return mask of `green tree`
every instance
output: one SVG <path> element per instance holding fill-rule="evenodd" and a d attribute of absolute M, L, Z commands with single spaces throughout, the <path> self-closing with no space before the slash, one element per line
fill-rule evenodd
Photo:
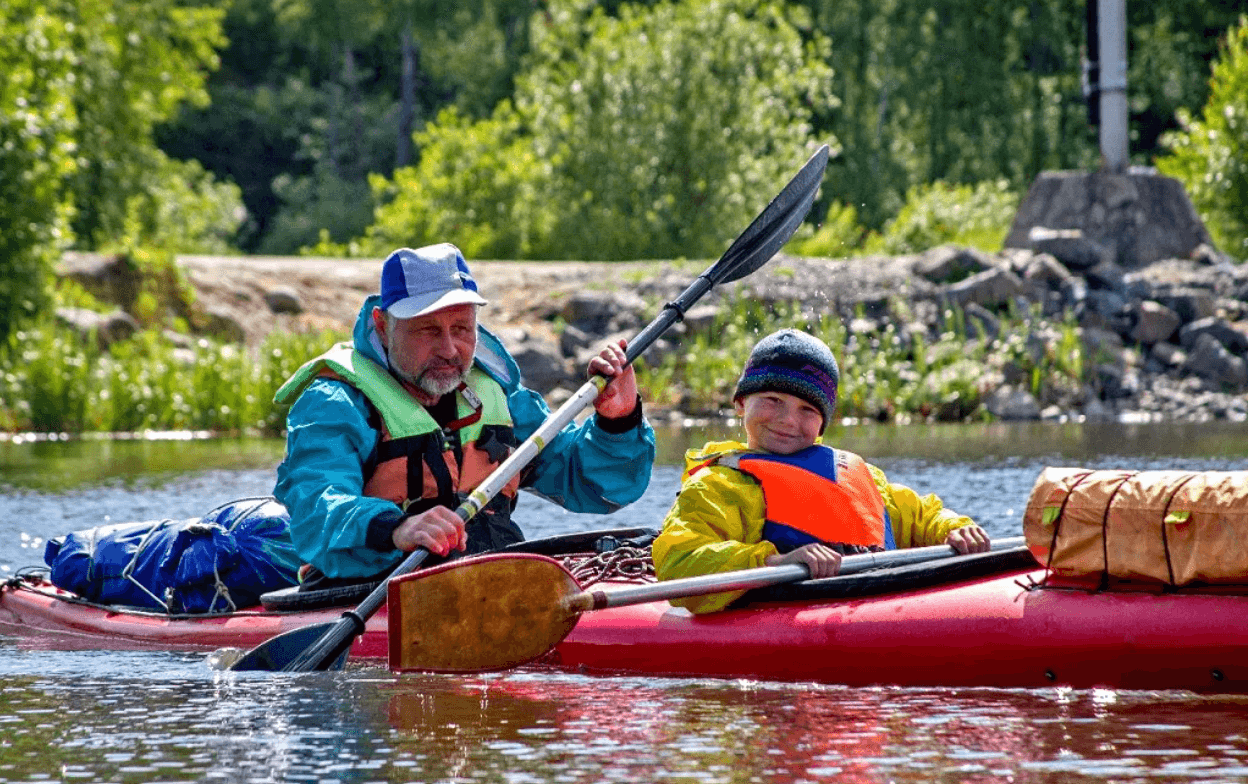
<path fill-rule="evenodd" d="M 76 161 L 72 153 L 78 120 L 73 99 L 75 54 L 73 36 L 66 19 L 40 12 L 42 3 L 37 0 L 9 0 L 5 12 L 0 17 L 0 70 L 5 76 L 0 82 L 0 346 L 5 346 L 15 329 L 34 314 L 43 300 L 45 279 L 57 249 L 71 240 L 68 228 L 71 205 L 60 183 L 75 172 Z"/>
<path fill-rule="evenodd" d="M 1180 131 L 1168 134 L 1162 139 L 1172 154 L 1156 159 L 1156 165 L 1161 172 L 1174 177 L 1183 183 L 1214 239 L 1222 249 L 1241 260 L 1248 259 L 1248 99 L 1248 17 L 1241 17 L 1239 24 L 1230 30 L 1221 49 L 1221 55 L 1212 68 L 1209 97 L 1198 119 L 1184 109 L 1179 112 Z"/>
<path fill-rule="evenodd" d="M 203 84 L 217 61 L 216 49 L 225 43 L 220 30 L 220 11 L 211 7 L 187 6 L 177 0 L 61 0 L 44 4 L 44 13 L 67 22 L 75 54 L 72 102 L 78 120 L 74 135 L 76 170 L 64 183 L 74 203 L 73 230 L 78 246 L 92 249 L 116 243 L 135 220 L 150 220 L 162 212 L 155 193 L 169 194 L 164 180 L 185 176 L 189 172 L 169 160 L 154 144 L 154 126 L 175 116 L 182 104 L 206 104 L 208 97 Z M 215 191 L 192 171 L 193 181 L 186 186 L 197 194 L 186 207 L 198 206 L 202 198 L 229 198 L 230 191 Z"/>
<path fill-rule="evenodd" d="M 548 252 L 543 243 L 550 237 L 553 221 L 548 203 L 537 195 L 545 191 L 546 168 L 538 164 L 530 138 L 523 133 L 520 119 L 508 102 L 502 102 L 491 118 L 474 123 L 449 107 L 416 138 L 423 152 L 418 165 L 396 170 L 391 180 L 376 174 L 373 178 L 374 196 L 380 205 L 366 236 L 348 244 L 323 243 L 312 250 L 315 254 L 381 255 L 398 246 L 418 247 L 452 239 L 468 257 L 508 259 L 542 257 Z"/>
<path fill-rule="evenodd" d="M 1076 168 L 1094 163 L 1095 139 L 1087 125 L 1080 90 L 1080 47 L 1083 41 L 1083 0 L 1010 0 L 987 4 L 970 0 L 803 0 L 815 18 L 815 27 L 833 40 L 830 61 L 835 73 L 833 90 L 842 101 L 839 110 L 816 116 L 816 127 L 836 134 L 845 152 L 829 165 L 826 194 L 856 207 L 863 225 L 876 230 L 897 213 L 911 187 L 937 181 L 967 184 L 1004 178 L 1019 189 L 1045 169 Z"/>
<path fill-rule="evenodd" d="M 811 115 L 836 103 L 827 88 L 832 74 L 825 64 L 829 43 L 817 34 L 804 41 L 799 29 L 809 21 L 786 4 L 745 0 L 692 0 L 648 6 L 622 5 L 616 18 L 582 0 L 550 2 L 548 22 L 534 42 L 534 66 L 517 79 L 517 106 L 532 129 L 536 157 L 551 164 L 549 204 L 557 207 L 550 253 L 563 257 L 594 259 L 705 257 L 718 254 L 805 158 L 811 144 Z"/>
<path fill-rule="evenodd" d="M 836 103 L 827 91 L 826 42 L 820 35 L 804 42 L 798 28 L 803 19 L 781 4 L 742 0 L 707 0 L 620 6 L 618 18 L 581 0 L 550 2 L 544 25 L 534 28 L 532 65 L 517 78 L 517 108 L 503 105 L 488 122 L 468 123 L 459 113 L 445 114 L 419 138 L 423 159 L 416 169 L 396 171 L 392 182 L 379 180 L 375 190 L 384 201 L 362 247 L 454 240 L 471 256 L 608 259 L 717 255 L 791 174 L 811 147 L 810 118 L 814 109 Z"/>
<path fill-rule="evenodd" d="M 1227 33 L 1248 10 L 1248 2 L 1241 0 L 1167 0 L 1163 2 L 1127 2 L 1128 47 L 1128 86 L 1131 109 L 1132 156 L 1145 162 L 1166 150 L 1161 138 L 1167 131 L 1179 130 L 1178 111 L 1195 112 L 1208 101 L 1210 86 L 1206 76 Z"/>

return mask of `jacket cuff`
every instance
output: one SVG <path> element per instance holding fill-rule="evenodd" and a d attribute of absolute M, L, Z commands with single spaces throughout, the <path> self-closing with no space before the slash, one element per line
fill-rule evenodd
<path fill-rule="evenodd" d="M 365 545 L 370 549 L 385 553 L 392 552 L 398 549 L 394 546 L 392 535 L 404 518 L 404 514 L 397 509 L 393 511 L 385 511 L 375 517 L 369 522 L 366 533 Z"/>
<path fill-rule="evenodd" d="M 605 432 L 613 434 L 623 434 L 639 426 L 644 419 L 642 399 L 639 393 L 634 407 L 630 413 L 622 417 L 610 418 L 595 414 L 596 425 Z"/>

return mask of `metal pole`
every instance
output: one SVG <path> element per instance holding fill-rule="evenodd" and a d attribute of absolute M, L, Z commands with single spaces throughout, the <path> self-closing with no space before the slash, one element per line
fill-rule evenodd
<path fill-rule="evenodd" d="M 1117 173 L 1126 171 L 1128 164 L 1127 54 L 1126 49 L 1126 0 L 1096 0 L 1098 5 L 1099 81 L 1099 140 L 1104 170 Z"/>

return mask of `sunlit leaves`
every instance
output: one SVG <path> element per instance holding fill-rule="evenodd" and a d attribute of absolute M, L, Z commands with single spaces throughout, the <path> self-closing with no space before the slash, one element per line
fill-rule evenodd
<path fill-rule="evenodd" d="M 1164 140 L 1172 154 L 1157 160 L 1158 170 L 1182 181 L 1212 235 L 1222 249 L 1241 260 L 1248 259 L 1248 99 L 1248 17 L 1242 17 L 1239 25 L 1230 31 L 1220 57 L 1212 69 L 1209 98 L 1199 119 L 1186 112 L 1180 112 L 1181 131 L 1168 135 Z"/>

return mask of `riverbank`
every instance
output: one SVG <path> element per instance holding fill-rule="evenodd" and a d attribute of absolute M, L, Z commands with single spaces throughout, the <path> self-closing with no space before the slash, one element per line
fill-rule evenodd
<path fill-rule="evenodd" d="M 1248 269 L 1206 251 L 1133 269 L 1046 252 L 1013 249 L 991 254 L 965 248 L 942 247 L 914 256 L 827 260 L 779 255 L 747 279 L 712 290 L 644 359 L 656 388 L 648 407 L 658 419 L 712 418 L 725 413 L 728 375 L 743 359 L 753 334 L 729 342 L 726 322 L 759 322 L 758 311 L 822 326 L 844 344 L 834 347 L 843 359 L 843 414 L 884 421 L 985 419 L 1071 421 L 1241 421 L 1248 417 Z M 472 262 L 473 273 L 490 302 L 481 320 L 503 336 L 516 355 L 528 382 L 555 402 L 581 381 L 580 369 L 602 340 L 633 336 L 707 266 L 707 262 Z M 257 346 L 274 333 L 349 329 L 364 297 L 376 290 L 377 260 L 182 256 L 177 259 L 193 292 L 201 323 L 219 337 Z M 86 260 L 61 272 L 80 280 L 107 277 L 99 258 L 88 275 Z M 699 381 L 690 368 L 712 360 L 728 368 Z M 937 361 L 948 379 L 922 384 L 908 376 L 932 372 Z M 741 356 L 710 357 L 726 346 Z"/>

